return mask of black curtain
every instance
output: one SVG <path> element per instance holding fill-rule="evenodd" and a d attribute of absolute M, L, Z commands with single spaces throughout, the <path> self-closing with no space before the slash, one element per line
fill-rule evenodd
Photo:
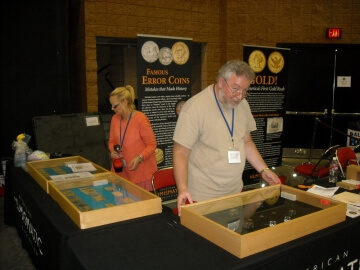
<path fill-rule="evenodd" d="M 1 93 L 0 100 L 1 106 L 0 151 L 0 157 L 5 158 L 14 156 L 10 145 L 19 133 L 26 133 L 33 136 L 32 119 L 36 116 L 59 114 L 73 112 L 75 107 L 79 111 L 83 111 L 85 107 L 80 104 L 81 96 L 79 92 L 83 89 L 79 85 L 84 85 L 83 76 L 79 75 L 82 53 L 75 52 L 81 38 L 80 32 L 83 26 L 79 23 L 82 17 L 73 20 L 83 5 L 83 0 L 24 1 L 19 0 L 9 1 L 1 1 L 1 63 L 2 67 L 1 78 Z M 31 139 L 29 146 L 36 150 L 35 140 Z M 70 91 L 70 78 L 72 87 L 75 91 Z M 69 75 L 70 66 L 72 71 L 72 78 Z M 69 13 L 69 5 L 71 1 L 71 13 Z M 69 62 L 69 52 L 72 57 Z M 75 66 L 70 63 L 80 63 Z M 71 28 L 70 23 L 76 26 Z"/>

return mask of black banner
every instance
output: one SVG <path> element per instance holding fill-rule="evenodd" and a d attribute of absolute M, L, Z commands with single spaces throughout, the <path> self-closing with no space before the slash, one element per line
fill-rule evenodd
<path fill-rule="evenodd" d="M 289 49 L 266 47 L 252 46 L 244 45 L 243 51 L 244 59 L 256 73 L 256 77 L 249 88 L 249 95 L 247 99 L 256 122 L 257 130 L 252 133 L 252 137 L 260 153 L 269 167 L 280 166 L 282 161 L 282 145 L 283 123 L 285 97 L 288 83 L 288 57 Z M 260 181 L 260 176 L 247 161 L 243 176 L 244 185 L 248 185 L 256 183 Z"/>
<path fill-rule="evenodd" d="M 138 81 L 138 108 L 147 115 L 152 125 L 156 138 L 158 146 L 156 153 L 159 168 L 168 167 L 172 167 L 172 151 L 173 143 L 172 139 L 177 119 L 177 110 L 179 110 L 183 102 L 187 100 L 191 94 L 191 77 L 192 63 L 191 58 L 192 40 L 183 38 L 152 36 L 146 35 L 138 35 L 138 55 L 137 59 Z"/>

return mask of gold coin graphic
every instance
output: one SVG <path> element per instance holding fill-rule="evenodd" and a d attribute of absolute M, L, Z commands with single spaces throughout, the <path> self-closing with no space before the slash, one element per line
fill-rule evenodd
<path fill-rule="evenodd" d="M 142 55 L 144 60 L 150 63 L 152 63 L 156 61 L 158 59 L 159 55 L 159 48 L 157 44 L 155 42 L 151 41 L 148 41 L 144 43 L 141 50 Z"/>
<path fill-rule="evenodd" d="M 271 72 L 277 74 L 275 73 L 279 73 L 283 68 L 284 66 L 284 59 L 281 53 L 280 53 L 276 51 L 272 52 L 268 58 L 268 67 Z"/>
<path fill-rule="evenodd" d="M 189 57 L 189 49 L 187 45 L 183 42 L 177 42 L 172 46 L 173 60 L 174 62 L 179 65 L 183 65 L 184 64 L 188 61 Z"/>
<path fill-rule="evenodd" d="M 248 62 L 250 67 L 254 70 L 253 71 L 257 73 L 262 71 L 266 65 L 266 60 L 265 56 L 263 52 L 259 50 L 254 50 L 249 56 Z"/>

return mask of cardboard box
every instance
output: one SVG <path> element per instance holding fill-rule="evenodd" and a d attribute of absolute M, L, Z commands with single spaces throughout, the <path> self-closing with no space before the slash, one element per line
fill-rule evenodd
<path fill-rule="evenodd" d="M 70 182 L 57 182 L 55 181 L 49 182 L 49 194 L 60 206 L 72 220 L 76 223 L 79 228 L 84 229 L 112 223 L 131 219 L 154 214 L 161 213 L 162 209 L 161 198 L 111 172 L 107 173 L 98 174 L 92 179 L 87 179 Z"/>
<path fill-rule="evenodd" d="M 356 190 L 360 189 L 360 185 L 359 184 L 355 184 L 349 183 L 342 181 L 338 182 L 337 181 L 336 186 L 337 186 L 347 190 Z"/>
<path fill-rule="evenodd" d="M 283 185 L 275 185 L 214 199 L 183 206 L 181 210 L 181 224 L 234 255 L 241 258 L 260 252 L 312 233 L 346 220 L 346 204 L 314 194 Z M 287 213 L 298 211 L 306 214 L 298 214 L 289 219 L 288 215 L 281 217 L 283 220 L 277 222 L 275 226 L 270 226 L 274 219 L 279 219 L 276 215 L 268 220 L 266 218 L 272 214 L 286 210 L 287 205 L 300 205 L 286 212 Z M 254 217 L 258 226 L 261 229 L 251 229 L 251 223 Z M 316 209 L 308 214 L 302 209 Z"/>
<path fill-rule="evenodd" d="M 113 114 L 109 114 L 108 117 L 98 112 L 89 112 L 85 113 L 77 113 L 41 116 L 37 116 L 33 118 L 33 128 L 35 141 L 37 148 L 47 153 L 60 153 L 64 155 L 82 156 L 105 168 L 110 168 L 111 162 L 107 146 L 108 138 L 106 133 L 109 128 L 105 126 Z"/>
<path fill-rule="evenodd" d="M 346 169 L 346 179 L 360 180 L 360 166 L 356 165 L 349 165 Z"/>
<path fill-rule="evenodd" d="M 49 193 L 48 183 L 52 181 L 50 174 L 57 175 L 66 174 L 70 172 L 64 169 L 67 164 L 82 163 L 91 163 L 97 170 L 90 172 L 95 175 L 99 173 L 109 172 L 102 167 L 80 156 L 73 156 L 71 157 L 59 158 L 47 160 L 41 160 L 37 161 L 27 162 L 27 171 L 40 186 L 48 193 Z"/>

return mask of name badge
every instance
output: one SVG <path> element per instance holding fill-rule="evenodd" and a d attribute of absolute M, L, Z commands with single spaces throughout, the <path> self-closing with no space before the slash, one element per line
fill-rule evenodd
<path fill-rule="evenodd" d="M 229 150 L 228 153 L 228 162 L 231 163 L 241 163 L 240 152 L 241 151 L 235 150 Z"/>

